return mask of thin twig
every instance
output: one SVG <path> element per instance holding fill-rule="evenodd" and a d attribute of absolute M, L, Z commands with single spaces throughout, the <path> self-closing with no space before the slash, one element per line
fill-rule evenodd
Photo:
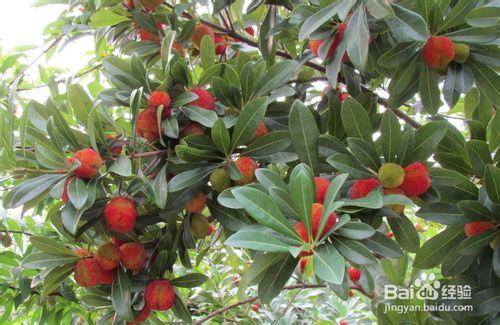
<path fill-rule="evenodd" d="M 25 74 L 26 71 L 32 66 L 44 55 L 60 42 L 63 39 L 64 35 L 60 35 L 42 52 L 30 63 L 23 68 L 11 81 L 8 85 L 10 87 L 14 82 L 16 80 Z"/>
<path fill-rule="evenodd" d="M 34 234 L 27 232 L 23 231 L 11 230 L 0 229 L 0 232 L 14 234 L 20 234 L 28 236 L 34 236 Z"/>

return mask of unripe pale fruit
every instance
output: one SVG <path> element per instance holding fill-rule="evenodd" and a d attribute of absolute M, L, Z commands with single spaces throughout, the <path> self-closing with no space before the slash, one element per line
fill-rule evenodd
<path fill-rule="evenodd" d="M 464 63 L 468 60 L 470 53 L 470 49 L 469 45 L 461 43 L 454 43 L 455 56 L 454 57 L 453 61 L 460 63 Z"/>
<path fill-rule="evenodd" d="M 120 248 L 121 256 L 121 262 L 124 267 L 130 270 L 136 271 L 141 269 L 144 265 L 146 261 L 147 257 L 146 251 L 143 245 L 139 243 L 133 242 L 123 244 Z"/>
<path fill-rule="evenodd" d="M 190 226 L 191 233 L 194 239 L 200 239 L 204 238 L 210 234 L 210 226 L 208 218 L 203 215 L 199 213 L 196 213 L 191 215 Z"/>
<path fill-rule="evenodd" d="M 209 179 L 212 186 L 214 190 L 220 193 L 221 192 L 230 187 L 231 183 L 230 175 L 228 171 L 226 169 L 221 167 L 213 171 Z"/>
<path fill-rule="evenodd" d="M 425 226 L 419 223 L 416 223 L 414 226 L 417 232 L 425 232 Z"/>
<path fill-rule="evenodd" d="M 197 95 L 198 97 L 196 100 L 192 101 L 189 105 L 195 106 L 209 110 L 214 110 L 215 108 L 215 99 L 212 94 L 205 89 L 201 88 L 193 88 L 189 90 L 189 91 Z"/>
<path fill-rule="evenodd" d="M 161 279 L 163 280 L 155 280 L 149 283 L 146 288 L 144 294 L 145 303 L 148 309 L 153 310 L 157 310 L 164 311 L 170 309 L 174 305 L 175 295 L 174 288 L 168 280 Z"/>
<path fill-rule="evenodd" d="M 94 258 L 85 258 L 78 261 L 75 268 L 74 277 L 77 284 L 83 287 L 92 287 L 100 284 L 100 279 L 102 270 L 97 262 Z"/>
<path fill-rule="evenodd" d="M 498 245 L 500 241 L 500 234 L 496 234 L 498 235 L 489 243 L 489 245 L 493 250 L 496 250 Z"/>
<path fill-rule="evenodd" d="M 193 34 L 191 37 L 191 40 L 196 47 L 199 48 L 202 40 L 205 35 L 209 37 L 213 40 L 216 39 L 212 30 L 209 26 L 202 24 L 197 24 L 197 25 Z"/>
<path fill-rule="evenodd" d="M 454 59 L 455 55 L 455 50 L 453 42 L 448 37 L 442 36 L 434 36 L 429 38 L 423 50 L 423 56 L 425 63 L 429 66 L 433 68 L 444 68 Z"/>
<path fill-rule="evenodd" d="M 384 188 L 384 194 L 387 195 L 394 194 L 405 195 L 404 191 L 398 188 Z M 404 210 L 405 206 L 404 205 L 400 205 L 394 204 L 392 205 L 386 205 L 385 207 L 392 209 L 394 211 L 399 214 L 402 214 Z"/>
<path fill-rule="evenodd" d="M 385 188 L 396 188 L 400 186 L 403 182 L 405 174 L 403 167 L 397 164 L 393 163 L 385 163 L 379 168 L 378 175 L 379 180 Z"/>
<path fill-rule="evenodd" d="M 349 195 L 351 199 L 357 199 L 365 197 L 369 194 L 372 190 L 381 185 L 381 184 L 377 179 L 373 178 L 369 179 L 364 179 L 356 180 L 353 184 L 349 190 Z"/>
<path fill-rule="evenodd" d="M 319 203 L 324 204 L 324 200 L 326 196 L 328 188 L 330 184 L 330 181 L 326 179 L 319 177 L 314 177 L 314 181 L 316 190 L 316 196 L 315 194 L 316 202 Z"/>
<path fill-rule="evenodd" d="M 431 180 L 428 173 L 427 167 L 423 164 L 419 162 L 416 162 L 404 167 L 405 176 L 403 182 L 400 187 L 404 191 L 407 197 L 411 197 L 418 196 L 424 193 L 429 189 L 431 184 Z"/>
<path fill-rule="evenodd" d="M 357 269 L 353 267 L 350 267 L 348 270 L 348 274 L 349 278 L 352 282 L 358 282 L 361 276 L 361 270 Z"/>
<path fill-rule="evenodd" d="M 205 208 L 207 199 L 206 195 L 202 192 L 198 192 L 191 201 L 188 202 L 185 207 L 188 212 L 196 213 L 200 213 Z"/>
<path fill-rule="evenodd" d="M 493 222 L 489 221 L 475 221 L 477 222 L 472 222 L 465 224 L 464 229 L 465 234 L 469 237 L 475 236 L 490 230 L 496 225 Z"/>
<path fill-rule="evenodd" d="M 297 78 L 299 82 L 307 82 L 314 77 L 315 73 L 315 70 L 307 66 L 303 66 L 300 71 Z"/>
<path fill-rule="evenodd" d="M 155 9 L 163 3 L 163 0 L 141 0 L 141 4 L 147 9 L 149 10 L 153 10 Z"/>
<path fill-rule="evenodd" d="M 264 121 L 261 121 L 258 125 L 255 131 L 255 138 L 258 138 L 268 133 L 269 132 L 266 125 Z"/>
<path fill-rule="evenodd" d="M 137 135 L 151 142 L 158 140 L 160 136 L 160 132 L 158 126 L 158 121 L 156 113 L 156 109 L 150 108 L 139 111 L 136 128 Z"/>
<path fill-rule="evenodd" d="M 131 231 L 134 228 L 137 216 L 136 205 L 134 201 L 128 198 L 124 197 L 115 197 L 110 199 L 107 204 L 104 210 L 104 214 L 108 228 L 113 231 L 124 233 Z"/>
<path fill-rule="evenodd" d="M 99 169 L 103 164 L 104 162 L 98 152 L 97 152 L 92 149 L 88 148 L 76 152 L 73 156 L 67 159 L 68 164 L 72 164 L 76 159 L 80 164 L 80 166 L 74 170 L 74 174 L 78 177 L 82 179 L 90 179 L 99 175 Z"/>
<path fill-rule="evenodd" d="M 117 246 L 112 243 L 105 243 L 100 245 L 95 254 L 95 258 L 99 265 L 102 269 L 107 271 L 112 270 L 118 267 L 121 258 L 121 254 L 118 246 Z"/>
<path fill-rule="evenodd" d="M 239 157 L 235 162 L 235 163 L 239 170 L 242 175 L 240 179 L 235 181 L 236 186 L 237 185 L 245 185 L 251 183 L 255 180 L 255 171 L 258 167 L 258 165 L 256 161 L 249 157 Z"/>
<path fill-rule="evenodd" d="M 311 217 L 312 225 L 312 233 L 314 238 L 316 238 L 321 223 L 321 219 L 324 212 L 324 206 L 319 203 L 314 203 L 312 207 Z M 331 213 L 328 217 L 320 236 L 318 237 L 320 238 L 330 231 L 335 225 L 338 219 L 336 213 Z"/>

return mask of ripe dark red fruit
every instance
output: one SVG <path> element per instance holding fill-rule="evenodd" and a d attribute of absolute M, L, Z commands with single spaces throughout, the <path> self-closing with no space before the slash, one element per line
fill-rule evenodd
<path fill-rule="evenodd" d="M 416 162 L 404 167 L 405 176 L 403 182 L 400 187 L 404 191 L 407 196 L 412 197 L 419 196 L 424 193 L 430 188 L 431 182 L 428 171 L 426 166 L 420 162 Z"/>
<path fill-rule="evenodd" d="M 206 205 L 207 197 L 203 192 L 198 192 L 193 199 L 186 204 L 186 210 L 193 213 L 198 213 L 202 212 Z"/>
<path fill-rule="evenodd" d="M 121 262 L 124 267 L 130 270 L 136 271 L 141 269 L 144 265 L 146 263 L 147 255 L 146 251 L 143 245 L 139 243 L 133 242 L 123 244 L 120 248 L 121 256 Z"/>
<path fill-rule="evenodd" d="M 225 53 L 227 48 L 227 43 L 226 45 L 227 40 L 226 39 L 223 35 L 219 34 L 215 34 L 214 36 L 215 50 L 216 55 L 221 55 Z"/>
<path fill-rule="evenodd" d="M 258 138 L 268 133 L 269 131 L 264 121 L 261 121 L 258 125 L 255 131 L 255 138 Z"/>
<path fill-rule="evenodd" d="M 145 8 L 149 10 L 154 10 L 163 3 L 163 0 L 141 0 L 141 2 L 144 7 Z"/>
<path fill-rule="evenodd" d="M 124 197 L 114 197 L 109 200 L 104 210 L 104 214 L 108 228 L 113 231 L 125 233 L 130 231 L 134 228 L 137 216 L 136 204 L 132 199 Z"/>
<path fill-rule="evenodd" d="M 475 221 L 477 222 L 472 222 L 465 224 L 464 229 L 465 234 L 469 237 L 475 236 L 490 230 L 496 225 L 493 222 L 489 221 Z"/>
<path fill-rule="evenodd" d="M 197 95 L 199 97 L 198 98 L 190 103 L 190 105 L 195 106 L 209 110 L 214 110 L 215 108 L 215 100 L 211 93 L 206 90 L 202 88 L 193 88 L 189 90 L 189 91 Z"/>
<path fill-rule="evenodd" d="M 210 37 L 213 41 L 215 37 L 214 34 L 212 30 L 209 26 L 202 24 L 198 24 L 195 28 L 195 30 L 191 37 L 191 40 L 196 47 L 200 49 L 201 42 L 203 38 L 205 35 L 209 37 Z"/>
<path fill-rule="evenodd" d="M 330 181 L 326 179 L 319 177 L 314 177 L 314 181 L 316 190 L 316 202 L 319 203 L 324 204 L 324 200 L 326 196 L 327 191 L 330 184 Z"/>
<path fill-rule="evenodd" d="M 139 324 L 143 322 L 150 316 L 151 312 L 151 310 L 146 306 L 145 306 L 134 319 L 133 322 L 127 322 L 127 325 L 134 325 Z"/>
<path fill-rule="evenodd" d="M 254 303 L 251 308 L 253 312 L 254 310 L 255 312 L 259 311 L 259 310 L 261 306 L 259 303 Z"/>
<path fill-rule="evenodd" d="M 136 128 L 137 135 L 144 138 L 150 142 L 153 142 L 159 139 L 160 133 L 158 125 L 158 121 L 156 111 L 156 109 L 149 108 L 140 111 L 138 116 Z"/>
<path fill-rule="evenodd" d="M 374 178 L 370 178 L 372 179 L 364 179 L 356 180 L 353 184 L 349 190 L 349 195 L 351 199 L 357 199 L 365 197 L 369 194 L 372 190 L 381 185 L 379 181 Z"/>
<path fill-rule="evenodd" d="M 345 99 L 349 97 L 349 94 L 345 92 L 340 93 L 338 94 L 338 98 L 341 102 L 345 100 Z"/>
<path fill-rule="evenodd" d="M 74 170 L 74 174 L 78 177 L 82 179 L 90 179 L 99 175 L 99 169 L 103 164 L 104 162 L 98 152 L 97 152 L 90 148 L 87 148 L 82 150 L 78 151 L 71 157 L 67 159 L 68 164 L 72 164 L 76 159 L 80 164 L 80 166 Z"/>
<path fill-rule="evenodd" d="M 113 269 L 111 270 L 102 270 L 100 280 L 100 284 L 105 285 L 111 285 L 113 282 L 115 274 L 115 270 Z"/>
<path fill-rule="evenodd" d="M 443 36 L 433 36 L 428 39 L 426 44 L 423 50 L 423 56 L 425 63 L 429 66 L 433 68 L 444 68 L 454 59 L 455 55 L 455 50 L 454 45 L 450 38 Z"/>
<path fill-rule="evenodd" d="M 175 295 L 174 288 L 168 280 L 163 279 L 161 280 L 155 280 L 149 283 L 146 288 L 144 293 L 145 303 L 148 309 L 153 310 L 157 310 L 164 311 L 170 309 L 174 305 Z"/>
<path fill-rule="evenodd" d="M 78 261 L 75 268 L 74 277 L 77 284 L 83 287 L 92 287 L 100 284 L 100 279 L 102 270 L 97 262 L 94 258 L 85 258 Z"/>
<path fill-rule="evenodd" d="M 155 90 L 150 95 L 148 103 L 150 108 L 154 108 L 156 110 L 160 107 L 158 106 L 163 106 L 162 113 L 162 117 L 165 118 L 169 116 L 170 116 L 171 110 L 171 99 L 168 93 L 163 91 Z"/>
<path fill-rule="evenodd" d="M 242 156 L 235 161 L 235 163 L 239 170 L 242 175 L 240 179 L 235 181 L 236 186 L 237 185 L 245 185 L 251 183 L 255 180 L 255 171 L 258 167 L 258 166 L 257 162 L 253 159 L 249 157 L 244 157 Z"/>
<path fill-rule="evenodd" d="M 361 270 L 357 269 L 353 267 L 350 267 L 348 270 L 348 274 L 349 278 L 352 282 L 358 282 L 361 276 Z"/>
<path fill-rule="evenodd" d="M 118 267 L 121 258 L 121 254 L 118 246 L 117 246 L 112 243 L 105 243 L 100 245 L 96 251 L 95 258 L 99 265 L 103 270 L 112 270 Z"/>
<path fill-rule="evenodd" d="M 255 32 L 252 26 L 248 26 L 250 27 L 246 27 L 245 30 L 246 32 L 252 36 L 256 35 L 255 34 Z"/>
<path fill-rule="evenodd" d="M 311 217 L 312 219 L 312 233 L 315 239 L 318 233 L 321 221 L 322 216 L 324 212 L 324 206 L 319 203 L 314 203 L 312 207 Z M 336 213 L 331 213 L 328 217 L 320 236 L 318 237 L 320 238 L 330 231 L 335 225 L 338 219 Z"/>

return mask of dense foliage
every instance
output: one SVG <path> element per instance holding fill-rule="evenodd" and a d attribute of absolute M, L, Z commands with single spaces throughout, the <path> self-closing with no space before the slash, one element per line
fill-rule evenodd
<path fill-rule="evenodd" d="M 500 300 L 500 190 L 499 37 L 499 9 L 497 1 L 447 0 L 398 1 L 374 0 L 303 1 L 244 1 L 174 2 L 158 0 L 37 0 L 34 5 L 67 4 L 67 9 L 47 30 L 46 57 L 83 36 L 93 35 L 95 58 L 69 79 L 57 68 L 39 66 L 39 78 L 26 78 L 25 71 L 32 67 L 24 48 L 1 55 L 0 166 L 3 208 L 10 210 L 0 224 L 3 249 L 0 253 L 0 322 L 87 323 L 158 323 L 177 320 L 200 323 L 207 321 L 291 322 L 376 321 L 382 324 L 408 323 L 497 323 Z M 470 285 L 473 299 L 466 301 L 441 301 L 446 304 L 472 304 L 473 312 L 437 311 L 384 312 L 385 304 L 422 305 L 420 299 L 384 301 L 383 284 L 409 287 L 423 270 L 431 270 L 442 284 Z M 31 90 L 47 86 L 50 94 L 44 102 L 32 99 Z"/>

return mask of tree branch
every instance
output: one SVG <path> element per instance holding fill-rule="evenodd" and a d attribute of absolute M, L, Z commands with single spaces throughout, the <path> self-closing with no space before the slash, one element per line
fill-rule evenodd
<path fill-rule="evenodd" d="M 203 318 L 193 323 L 195 325 L 200 325 L 209 320 L 227 311 L 245 304 L 251 303 L 258 300 L 258 296 L 254 296 L 245 300 L 237 302 L 227 306 L 214 311 Z M 327 288 L 327 285 L 321 284 L 295 284 L 293 285 L 285 286 L 282 290 L 306 289 L 313 288 Z M 356 285 L 352 285 L 350 289 L 356 290 L 367 296 L 371 298 L 372 296 L 366 293 L 362 287 Z"/>
<path fill-rule="evenodd" d="M 34 234 L 28 232 L 13 230 L 0 229 L 0 233 L 3 232 L 3 233 L 16 234 L 20 234 L 28 236 L 34 236 Z"/>

